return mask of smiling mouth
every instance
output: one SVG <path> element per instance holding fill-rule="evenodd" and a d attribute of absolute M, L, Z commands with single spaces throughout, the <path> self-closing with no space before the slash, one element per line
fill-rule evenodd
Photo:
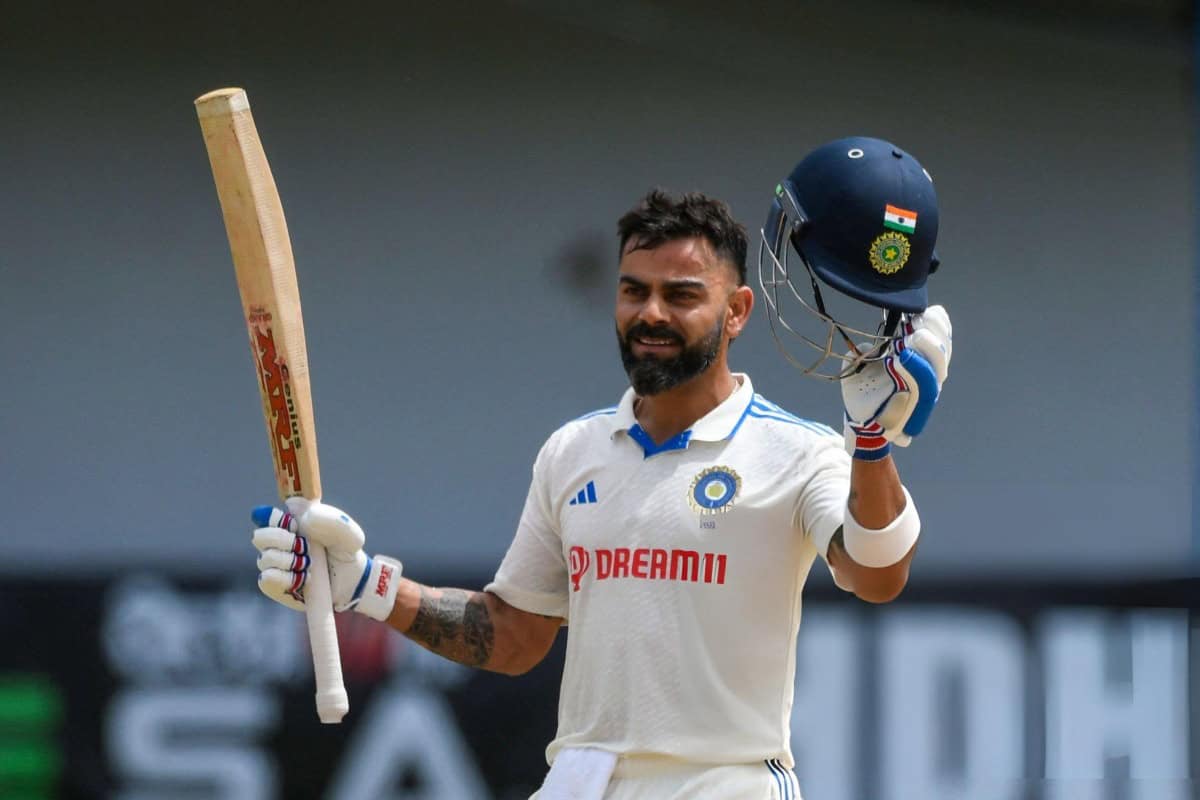
<path fill-rule="evenodd" d="M 682 344 L 674 338 L 664 338 L 641 336 L 633 336 L 632 341 L 635 351 L 643 357 L 665 358 L 674 356 L 674 354 L 682 350 Z"/>

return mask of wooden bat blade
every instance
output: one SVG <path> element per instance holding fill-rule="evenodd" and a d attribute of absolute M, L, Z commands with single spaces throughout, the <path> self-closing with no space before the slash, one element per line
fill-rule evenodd
<path fill-rule="evenodd" d="M 196 103 L 223 214 L 255 362 L 259 372 L 264 418 L 267 422 L 280 498 L 299 495 L 318 500 L 321 492 L 305 337 L 294 261 L 282 205 L 243 90 L 223 89 L 203 95 Z"/>
<path fill-rule="evenodd" d="M 222 210 L 254 360 L 279 495 L 297 517 L 310 501 L 320 500 L 321 489 L 306 347 L 297 278 L 283 208 L 243 89 L 216 89 L 198 98 L 195 103 Z M 348 700 L 343 684 L 324 548 L 310 541 L 310 570 L 304 589 L 307 621 L 313 654 L 318 714 L 323 722 L 339 722 L 348 710 Z"/>

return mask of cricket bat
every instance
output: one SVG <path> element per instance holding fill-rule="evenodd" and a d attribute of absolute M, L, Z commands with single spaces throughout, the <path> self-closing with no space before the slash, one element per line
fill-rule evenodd
<path fill-rule="evenodd" d="M 306 345 L 293 255 L 281 202 L 244 91 L 239 88 L 224 88 L 200 96 L 195 103 L 215 181 L 230 246 L 256 370 L 279 495 L 294 516 L 300 516 L 309 503 L 320 500 L 321 491 Z M 303 593 L 313 658 L 318 716 L 323 723 L 339 723 L 350 707 L 343 681 L 324 547 L 309 541 L 310 566 Z"/>

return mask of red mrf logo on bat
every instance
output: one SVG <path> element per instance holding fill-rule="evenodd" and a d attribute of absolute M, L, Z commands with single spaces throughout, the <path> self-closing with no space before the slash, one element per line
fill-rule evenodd
<path fill-rule="evenodd" d="M 272 445 L 280 475 L 286 474 L 291 480 L 291 490 L 296 493 L 303 492 L 295 450 L 300 447 L 298 425 L 294 418 L 294 406 L 286 365 L 279 357 L 272 329 L 270 325 L 272 317 L 265 309 L 256 307 L 251 310 L 248 321 L 253 345 L 258 356 L 259 371 L 264 400 L 272 422 L 270 428 Z"/>
<path fill-rule="evenodd" d="M 580 591 L 580 583 L 594 560 L 595 566 L 594 577 L 596 581 L 615 579 L 659 580 L 723 585 L 726 580 L 728 554 L 675 549 L 649 548 L 598 548 L 591 552 L 579 545 L 570 548 L 570 576 L 574 591 Z"/>

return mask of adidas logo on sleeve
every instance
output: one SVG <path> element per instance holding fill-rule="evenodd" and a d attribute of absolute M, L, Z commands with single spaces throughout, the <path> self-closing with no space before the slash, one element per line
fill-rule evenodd
<path fill-rule="evenodd" d="M 569 501 L 568 505 L 573 506 L 579 505 L 594 504 L 598 502 L 594 481 L 588 481 L 585 487 L 581 489 L 573 499 Z"/>

